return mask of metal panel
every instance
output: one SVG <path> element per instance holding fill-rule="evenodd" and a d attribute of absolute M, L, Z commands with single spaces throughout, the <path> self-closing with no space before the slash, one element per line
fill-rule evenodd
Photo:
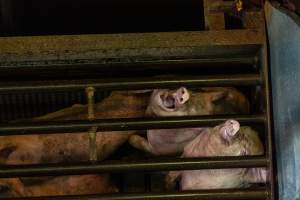
<path fill-rule="evenodd" d="M 299 134 L 299 117 L 300 110 L 299 103 L 300 93 L 299 89 L 300 81 L 299 77 L 300 75 L 300 61 L 299 57 L 300 53 L 300 44 L 299 40 L 300 36 L 300 23 L 294 20 L 286 14 L 286 11 L 282 12 L 271 5 L 272 4 L 266 3 L 266 14 L 269 34 L 271 71 L 273 99 L 274 123 L 274 129 L 276 145 L 278 186 L 279 199 L 284 200 L 295 200 L 300 198 L 300 175 L 299 171 L 300 167 L 299 156 L 300 151 Z"/>

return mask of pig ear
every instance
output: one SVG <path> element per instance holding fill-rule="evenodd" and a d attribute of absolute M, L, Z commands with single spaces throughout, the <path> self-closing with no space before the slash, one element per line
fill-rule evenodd
<path fill-rule="evenodd" d="M 231 141 L 231 140 L 238 132 L 240 128 L 240 125 L 238 121 L 234 120 L 227 120 L 223 125 L 220 130 L 220 131 L 222 138 L 226 140 L 227 141 Z"/>
<path fill-rule="evenodd" d="M 0 150 L 0 161 L 3 160 L 9 159 L 8 158 L 12 152 L 13 152 L 18 148 L 15 146 L 8 146 Z"/>

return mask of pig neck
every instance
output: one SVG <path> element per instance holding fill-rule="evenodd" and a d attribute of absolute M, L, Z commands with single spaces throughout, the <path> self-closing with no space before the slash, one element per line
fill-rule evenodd
<path fill-rule="evenodd" d="M 259 137 L 257 132 L 255 131 L 250 127 L 244 126 L 245 127 L 241 127 L 237 138 L 238 142 L 242 142 L 244 144 L 242 144 L 246 150 L 247 151 L 247 155 L 263 155 L 264 153 L 264 148 L 262 143 Z"/>
<path fill-rule="evenodd" d="M 185 112 L 186 110 L 186 115 L 194 116 L 197 115 L 209 115 L 213 114 L 212 110 L 212 106 L 211 106 L 210 102 L 204 102 L 206 101 L 202 98 L 200 97 L 199 99 L 199 95 L 191 94 L 191 96 L 190 100 L 186 103 L 186 107 Z"/>

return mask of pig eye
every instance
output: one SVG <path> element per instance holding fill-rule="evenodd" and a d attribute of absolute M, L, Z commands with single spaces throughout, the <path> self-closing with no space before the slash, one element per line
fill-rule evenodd
<path fill-rule="evenodd" d="M 183 101 L 183 98 L 180 98 L 180 101 Z"/>
<path fill-rule="evenodd" d="M 183 95 L 185 93 L 183 89 L 182 92 Z"/>

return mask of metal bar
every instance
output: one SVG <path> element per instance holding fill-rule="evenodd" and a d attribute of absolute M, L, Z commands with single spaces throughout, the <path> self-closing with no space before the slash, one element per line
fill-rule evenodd
<path fill-rule="evenodd" d="M 90 161 L 97 161 L 97 145 L 96 141 L 97 137 L 97 127 L 91 127 L 88 132 L 89 134 L 89 153 Z M 95 118 L 95 88 L 91 87 L 87 87 L 89 88 L 86 88 L 86 93 L 88 105 L 88 120 L 93 121 Z"/>
<path fill-rule="evenodd" d="M 255 156 L 239 157 L 224 157 L 202 158 L 159 158 L 140 161 L 106 161 L 95 163 L 84 163 L 67 165 L 63 164 L 34 165 L 4 165 L 0 166 L 0 178 L 22 177 L 41 176 L 73 175 L 105 173 L 118 172 L 116 173 L 132 171 L 159 171 L 182 170 L 216 169 L 231 168 L 241 168 L 262 167 L 266 167 L 268 163 L 267 159 L 263 156 Z"/>
<path fill-rule="evenodd" d="M 276 185 L 276 180 L 275 175 L 276 171 L 274 170 L 273 149 L 273 142 L 272 121 L 271 117 L 272 113 L 271 106 L 271 91 L 270 93 L 271 88 L 269 84 L 269 76 L 268 55 L 268 49 L 266 31 L 263 25 L 264 30 L 265 34 L 264 35 L 265 39 L 263 40 L 265 41 L 260 53 L 261 59 L 261 77 L 262 75 L 264 81 L 263 84 L 263 102 L 265 109 L 266 126 L 265 127 L 265 135 L 267 139 L 265 145 L 266 143 L 266 156 L 269 162 L 268 166 L 269 174 L 270 174 L 268 182 L 269 184 L 269 188 L 270 192 L 269 197 L 270 200 L 274 200 L 276 197 L 275 193 Z"/>
<path fill-rule="evenodd" d="M 106 119 L 90 121 L 72 121 L 50 122 L 39 122 L 17 123 L 8 123 L 0 125 L 0 136 L 11 135 L 24 135 L 30 133 L 48 134 L 51 133 L 65 133 L 70 132 L 74 133 L 76 132 L 85 131 L 92 127 L 97 127 L 101 131 L 114 131 L 137 130 L 160 129 L 183 128 L 194 127 L 213 126 L 222 123 L 228 119 L 234 119 L 238 121 L 243 125 L 249 125 L 255 123 L 265 123 L 265 115 L 221 115 L 219 116 L 195 116 L 175 117 L 153 118 L 140 118 Z"/>
<path fill-rule="evenodd" d="M 165 88 L 173 87 L 188 86 L 216 86 L 247 85 L 256 85 L 261 83 L 261 77 L 257 74 L 249 74 L 245 75 L 238 75 L 202 76 L 187 76 L 172 78 L 165 78 L 167 77 L 159 78 L 151 78 L 129 79 L 103 80 L 78 80 L 56 81 L 46 81 L 24 82 L 10 82 L 0 83 L 0 92 L 6 93 L 9 92 L 31 91 L 35 91 L 64 90 L 83 90 L 88 87 L 93 87 L 100 90 L 119 90 L 142 89 Z"/>
<path fill-rule="evenodd" d="M 140 51 L 147 50 L 147 54 L 143 53 L 140 57 L 147 55 L 151 56 L 160 55 L 162 49 L 170 48 L 174 49 L 179 48 L 185 48 L 209 46 L 219 46 L 260 44 L 264 41 L 260 30 L 225 30 L 221 31 L 174 32 L 154 33 L 139 33 L 117 34 L 103 34 L 81 35 L 51 36 L 21 37 L 0 38 L 0 60 L 17 63 L 18 61 L 41 60 L 59 60 L 64 57 L 67 60 L 78 59 L 82 58 L 87 59 L 126 57 L 136 57 Z"/>
<path fill-rule="evenodd" d="M 73 60 L 73 62 L 64 60 L 56 60 L 44 62 L 42 61 L 30 61 L 19 63 L 12 63 L 12 65 L 6 65 L 2 66 L 0 60 L 0 72 L 4 72 L 11 71 L 16 72 L 24 70 L 28 70 L 32 71 L 39 70 L 43 70 L 51 68 L 53 70 L 76 69 L 93 69 L 97 68 L 98 70 L 102 69 L 105 70 L 114 66 L 121 67 L 125 66 L 130 68 L 128 69 L 139 69 L 142 67 L 147 67 L 171 65 L 183 65 L 193 64 L 198 66 L 198 67 L 210 65 L 210 66 L 223 64 L 223 68 L 232 65 L 239 65 L 242 69 L 246 65 L 251 65 L 256 64 L 255 56 L 258 51 L 260 46 L 255 45 L 251 45 L 245 53 L 242 53 L 247 55 L 240 55 L 236 56 L 236 54 L 240 54 L 245 48 L 236 50 L 235 49 L 231 50 L 232 53 L 228 55 L 224 55 L 226 52 L 222 55 L 213 57 L 201 57 L 185 56 L 181 58 L 169 58 L 167 57 L 163 59 L 159 58 L 154 59 L 138 58 L 124 59 L 123 61 L 120 59 L 109 59 L 109 65 L 106 59 L 83 59 Z"/>
<path fill-rule="evenodd" d="M 22 198 L 18 198 L 18 200 L 146 200 L 144 199 L 151 200 L 209 200 L 213 199 L 218 200 L 262 200 L 268 199 L 267 198 L 268 193 L 264 187 L 263 187 L 256 189 L 238 189 L 216 190 L 212 190 L 190 191 L 182 192 L 150 193 L 146 193 L 126 194 L 128 193 L 120 194 L 106 194 L 102 195 L 74 196 L 68 196 L 44 197 Z M 2 200 L 11 200 L 11 198 L 5 198 Z"/>

